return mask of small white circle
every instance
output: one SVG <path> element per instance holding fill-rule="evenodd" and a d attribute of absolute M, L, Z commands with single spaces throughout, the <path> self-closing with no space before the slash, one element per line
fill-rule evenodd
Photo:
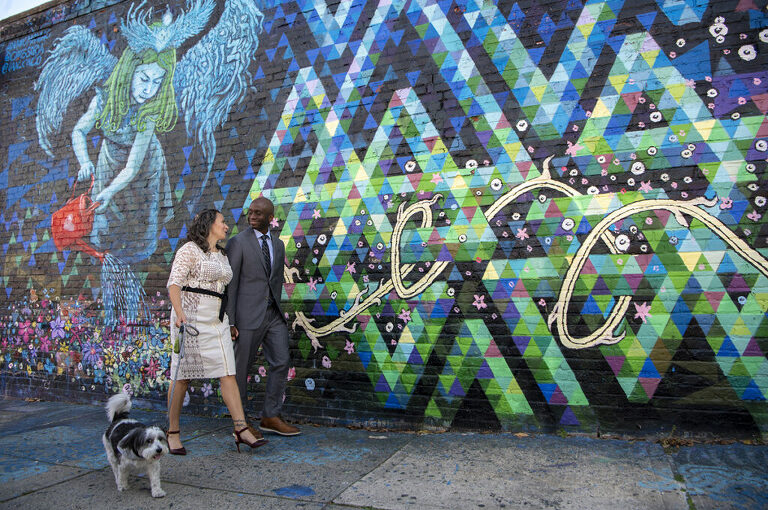
<path fill-rule="evenodd" d="M 571 218 L 564 218 L 562 221 L 561 226 L 563 230 L 569 231 L 573 229 L 575 225 L 575 221 Z"/>
<path fill-rule="evenodd" d="M 651 146 L 647 148 L 647 153 L 652 156 L 657 154 L 658 151 L 656 147 L 655 146 Z"/>
<path fill-rule="evenodd" d="M 754 173 L 756 169 L 756 166 L 752 163 L 748 163 L 745 168 L 747 172 L 752 173 Z"/>
<path fill-rule="evenodd" d="M 717 89 L 715 88 L 711 88 L 707 90 L 706 95 L 711 98 L 717 97 L 719 93 Z"/>
<path fill-rule="evenodd" d="M 528 124 L 526 120 L 519 120 L 516 125 L 517 130 L 519 131 L 523 131 L 527 130 L 528 126 Z"/>
<path fill-rule="evenodd" d="M 495 178 L 490 182 L 490 186 L 492 190 L 497 191 L 501 190 L 503 186 L 502 180 L 498 178 Z"/>
<path fill-rule="evenodd" d="M 650 120 L 654 122 L 660 122 L 663 118 L 662 114 L 658 111 L 655 111 L 650 114 Z"/>
<path fill-rule="evenodd" d="M 644 163 L 640 161 L 636 161 L 634 162 L 633 162 L 630 168 L 630 172 L 635 175 L 640 175 L 644 173 L 646 169 L 646 167 Z"/>
<path fill-rule="evenodd" d="M 413 172 L 416 168 L 416 162 L 412 160 L 409 160 L 409 161 L 405 163 L 405 170 L 408 172 Z"/>
<path fill-rule="evenodd" d="M 755 142 L 755 149 L 761 152 L 765 152 L 768 148 L 768 140 L 764 139 L 760 139 Z"/>
<path fill-rule="evenodd" d="M 591 195 L 595 195 L 599 193 L 599 191 L 598 187 L 593 185 L 594 186 L 590 186 L 587 190 L 587 193 Z"/>
<path fill-rule="evenodd" d="M 757 55 L 757 53 L 753 45 L 748 44 L 740 47 L 738 51 L 740 58 L 746 61 L 751 61 L 755 59 Z"/>
<path fill-rule="evenodd" d="M 476 169 L 478 166 L 477 160 L 471 159 L 465 163 L 465 168 L 470 169 Z"/>
<path fill-rule="evenodd" d="M 468 237 L 464 234 L 460 234 L 458 237 L 459 242 L 463 243 L 466 242 L 467 238 Z"/>
<path fill-rule="evenodd" d="M 617 236 L 615 240 L 615 246 L 619 251 L 624 252 L 629 248 L 630 244 L 630 238 L 626 234 L 622 234 Z"/>
<path fill-rule="evenodd" d="M 692 157 L 692 151 L 689 149 L 685 149 L 681 152 L 681 156 L 686 159 Z"/>
<path fill-rule="evenodd" d="M 682 48 L 686 43 L 685 39 L 681 38 L 679 38 L 676 42 L 676 44 L 677 46 Z"/>

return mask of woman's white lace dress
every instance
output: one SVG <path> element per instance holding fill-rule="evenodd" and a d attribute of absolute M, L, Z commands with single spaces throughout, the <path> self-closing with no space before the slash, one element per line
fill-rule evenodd
<path fill-rule="evenodd" d="M 173 352 L 171 362 L 171 377 L 179 380 L 217 378 L 235 374 L 235 359 L 228 318 L 225 313 L 223 321 L 219 320 L 220 299 L 216 297 L 188 291 L 181 291 L 182 306 L 188 323 L 199 330 L 199 336 L 184 334 L 184 356 L 179 362 L 179 355 Z M 227 258 L 221 251 L 205 253 L 195 242 L 188 242 L 179 249 L 174 258 L 167 286 L 176 285 L 181 288 L 185 286 L 205 289 L 224 294 L 226 286 L 232 278 L 232 271 Z M 175 327 L 176 314 L 172 309 L 171 318 L 171 340 L 174 346 L 180 330 Z"/>

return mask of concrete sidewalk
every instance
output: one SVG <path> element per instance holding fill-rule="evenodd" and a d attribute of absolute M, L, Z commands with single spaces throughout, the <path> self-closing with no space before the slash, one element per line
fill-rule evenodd
<path fill-rule="evenodd" d="M 341 509 L 360 508 L 393 509 L 405 508 L 450 509 L 483 508 L 632 509 L 681 509 L 768 508 L 768 446 L 700 444 L 667 451 L 654 442 L 545 435 L 456 433 L 430 434 L 379 432 L 303 425 L 303 435 L 290 438 L 268 435 L 270 443 L 250 453 L 236 453 L 229 420 L 182 416 L 183 441 L 189 453 L 186 457 L 168 456 L 161 462 L 165 499 L 151 499 L 147 478 L 132 477 L 130 490 L 118 494 L 100 439 L 107 422 L 101 407 L 61 403 L 1 400 L 0 407 L 0 508 L 105 508 L 116 509 L 157 508 Z M 163 413 L 134 410 L 131 416 L 147 423 L 162 424 L 165 417 Z"/>

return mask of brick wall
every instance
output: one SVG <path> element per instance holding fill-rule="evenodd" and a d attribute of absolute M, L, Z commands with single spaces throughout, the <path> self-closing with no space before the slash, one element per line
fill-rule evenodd
<path fill-rule="evenodd" d="M 768 383 L 768 249 L 766 158 L 768 151 L 768 14 L 764 2 L 752 1 L 381 1 L 253 3 L 249 0 L 217 0 L 208 16 L 201 1 L 158 3 L 149 24 L 169 13 L 174 58 L 163 60 L 171 80 L 149 92 L 146 101 L 178 106 L 178 113 L 143 116 L 132 92 L 119 96 L 106 79 L 131 83 L 137 75 L 119 68 L 121 56 L 142 48 L 142 32 L 123 28 L 127 20 L 145 20 L 128 2 L 68 2 L 0 25 L 0 243 L 2 247 L 1 382 L 4 395 L 98 402 L 123 387 L 146 405 L 163 408 L 169 373 L 167 274 L 196 211 L 212 206 L 222 210 L 233 234 L 247 225 L 242 211 L 261 193 L 277 204 L 273 229 L 286 244 L 284 305 L 291 330 L 293 366 L 287 388 L 285 415 L 301 421 L 391 427 L 527 430 L 706 431 L 749 436 L 765 432 Z M 88 161 L 95 171 L 97 192 L 125 169 L 132 149 L 140 159 L 83 244 L 66 244 L 51 216 L 88 188 Z M 189 412 L 217 413 L 223 410 L 215 382 L 197 381 L 189 392 Z M 257 410 L 270 369 L 261 357 L 250 382 L 253 410 Z M 202 19 L 200 32 L 177 25 L 182 13 Z M 114 104 L 115 130 L 105 125 L 107 104 Z"/>

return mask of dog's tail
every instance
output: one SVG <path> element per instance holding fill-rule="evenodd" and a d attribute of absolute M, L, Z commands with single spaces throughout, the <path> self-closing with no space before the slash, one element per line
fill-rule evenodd
<path fill-rule="evenodd" d="M 114 422 L 115 418 L 121 415 L 127 415 L 131 408 L 131 403 L 130 396 L 123 392 L 121 392 L 112 396 L 108 401 L 106 408 L 108 418 L 110 422 Z"/>

